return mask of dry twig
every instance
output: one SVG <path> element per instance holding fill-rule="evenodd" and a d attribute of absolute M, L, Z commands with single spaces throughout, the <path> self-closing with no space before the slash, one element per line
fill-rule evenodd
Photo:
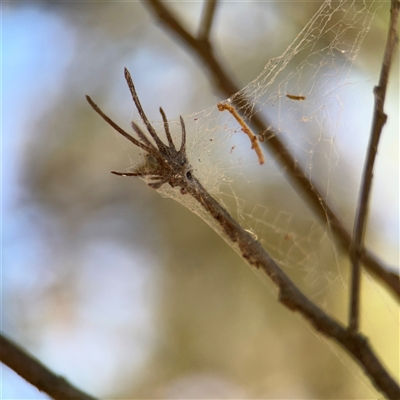
<path fill-rule="evenodd" d="M 229 104 L 223 103 L 218 103 L 217 106 L 219 111 L 223 111 L 225 110 L 229 111 L 232 115 L 238 122 L 242 128 L 242 131 L 249 137 L 252 147 L 250 148 L 254 149 L 257 155 L 260 165 L 264 164 L 265 160 L 261 149 L 259 144 L 258 139 L 237 112 L 235 108 Z"/>

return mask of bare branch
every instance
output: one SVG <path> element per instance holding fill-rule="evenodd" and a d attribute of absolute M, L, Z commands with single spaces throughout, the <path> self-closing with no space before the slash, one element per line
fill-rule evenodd
<path fill-rule="evenodd" d="M 392 0 L 390 14 L 391 14 L 388 34 L 383 62 L 378 86 L 374 88 L 375 104 L 369 144 L 367 151 L 360 190 L 353 232 L 353 240 L 350 250 L 351 264 L 352 262 L 351 282 L 349 324 L 349 328 L 351 332 L 356 333 L 359 328 L 360 291 L 361 271 L 360 262 L 364 236 L 368 212 L 368 207 L 371 190 L 374 165 L 382 129 L 386 122 L 387 116 L 384 112 L 384 106 L 390 69 L 398 40 L 397 31 L 400 2 L 396 0 Z"/>
<path fill-rule="evenodd" d="M 204 0 L 203 12 L 202 17 L 201 23 L 199 28 L 198 39 L 200 41 L 208 41 L 209 39 L 211 29 L 213 21 L 215 15 L 215 11 L 217 3 L 217 0 Z"/>
<path fill-rule="evenodd" d="M 251 121 L 256 131 L 265 133 L 269 136 L 269 140 L 265 142 L 275 159 L 283 166 L 283 170 L 291 183 L 307 200 L 308 205 L 320 220 L 326 221 L 344 251 L 349 252 L 352 239 L 349 233 L 333 210 L 318 191 L 317 185 L 310 180 L 303 169 L 283 143 L 274 132 L 266 128 L 269 124 L 256 114 Z M 201 41 L 192 36 L 182 25 L 161 0 L 141 1 L 158 19 L 160 23 L 175 34 L 177 38 L 187 45 L 202 62 L 207 69 L 217 88 L 228 98 L 240 90 L 229 76 L 215 56 L 212 47 L 209 42 Z M 400 299 L 400 278 L 393 268 L 387 266 L 373 254 L 363 247 L 361 251 L 361 260 L 375 278 L 383 283 L 396 297 Z M 236 102 L 246 106 L 246 99 L 237 97 Z"/>
<path fill-rule="evenodd" d="M 86 394 L 72 385 L 62 377 L 58 376 L 39 361 L 2 334 L 0 334 L 0 361 L 6 365 L 39 390 L 47 394 L 54 399 L 61 400 L 95 400 L 95 398 Z"/>
<path fill-rule="evenodd" d="M 225 208 L 220 205 L 208 192 L 194 175 L 185 151 L 186 132 L 184 122 L 181 116 L 182 134 L 182 145 L 180 150 L 176 151 L 176 145 L 165 146 L 165 151 L 159 150 L 152 154 L 157 159 L 158 167 L 147 173 L 151 180 L 158 180 L 147 184 L 156 190 L 164 184 L 168 184 L 173 187 L 179 187 L 182 195 L 190 195 L 200 204 L 215 221 L 222 231 L 223 235 L 233 246 L 248 264 L 268 276 L 278 288 L 279 294 L 279 301 L 292 311 L 297 311 L 312 324 L 316 330 L 335 340 L 351 353 L 378 389 L 391 399 L 400 399 L 400 389 L 394 380 L 385 369 L 364 337 L 358 334 L 353 334 L 349 331 L 303 294 L 276 262 L 272 259 L 259 242 L 238 223 L 232 217 Z M 165 119 L 164 123 L 166 128 L 169 122 Z M 111 123 L 114 128 L 115 123 Z"/>

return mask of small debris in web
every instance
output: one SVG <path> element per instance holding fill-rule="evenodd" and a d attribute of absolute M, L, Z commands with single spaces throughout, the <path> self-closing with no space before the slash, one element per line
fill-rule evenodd
<path fill-rule="evenodd" d="M 300 95 L 296 95 L 286 94 L 286 97 L 292 100 L 301 101 L 305 100 L 307 98 L 304 96 Z"/>
<path fill-rule="evenodd" d="M 258 157 L 259 163 L 260 165 L 264 164 L 265 160 L 261 148 L 260 148 L 258 139 L 244 121 L 233 106 L 226 103 L 218 103 L 217 106 L 219 111 L 223 111 L 225 110 L 229 111 L 232 115 L 238 122 L 242 128 L 241 130 L 246 134 L 247 134 L 251 142 L 252 146 L 251 148 L 254 149 Z"/>

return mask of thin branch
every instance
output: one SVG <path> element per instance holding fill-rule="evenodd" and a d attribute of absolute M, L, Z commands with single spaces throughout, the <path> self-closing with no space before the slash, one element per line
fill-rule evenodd
<path fill-rule="evenodd" d="M 216 4 L 217 6 L 217 0 L 204 0 L 204 2 L 202 18 L 199 29 L 198 38 L 199 41 L 209 41 L 209 38 L 212 25 L 215 14 Z"/>
<path fill-rule="evenodd" d="M 266 128 L 269 124 L 257 115 L 252 117 L 252 123 L 258 132 L 268 132 L 270 137 L 266 144 L 276 160 L 283 166 L 283 170 L 294 187 L 307 198 L 309 206 L 321 221 L 326 221 L 338 240 L 338 242 L 347 253 L 349 251 L 352 239 L 350 234 L 317 189 L 317 185 L 310 181 L 304 171 L 287 148 L 274 132 Z M 240 90 L 229 76 L 215 56 L 209 41 L 201 41 L 192 36 L 182 25 L 161 0 L 141 1 L 158 19 L 163 26 L 170 30 L 199 57 L 209 72 L 217 88 L 228 98 Z M 400 276 L 388 267 L 373 254 L 363 247 L 361 253 L 361 259 L 370 272 L 390 290 L 393 295 L 400 299 Z M 238 98 L 242 105 L 248 105 L 246 99 Z"/>
<path fill-rule="evenodd" d="M 39 390 L 47 394 L 54 399 L 61 400 L 95 400 L 95 398 L 86 394 L 72 385 L 62 377 L 57 375 L 45 366 L 38 360 L 0 333 L 0 361 L 6 365 Z"/>
<path fill-rule="evenodd" d="M 363 173 L 353 232 L 353 240 L 350 251 L 352 267 L 351 278 L 350 306 L 349 321 L 349 328 L 351 332 L 356 333 L 359 328 L 360 291 L 361 279 L 361 270 L 360 261 L 367 218 L 369 201 L 371 190 L 374 165 L 382 129 L 386 122 L 387 116 L 384 112 L 384 106 L 390 70 L 396 46 L 398 42 L 397 30 L 400 2 L 396 0 L 392 0 L 391 4 L 389 28 L 384 57 L 378 86 L 374 88 L 375 104 L 371 131 Z"/>

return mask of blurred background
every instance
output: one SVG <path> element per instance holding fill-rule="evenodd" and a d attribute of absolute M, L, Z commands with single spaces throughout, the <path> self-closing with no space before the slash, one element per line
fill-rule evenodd
<path fill-rule="evenodd" d="M 275 290 L 261 281 L 229 247 L 203 221 L 175 201 L 163 198 L 138 179 L 119 178 L 108 173 L 130 167 L 138 153 L 93 112 L 84 98 L 87 93 L 116 121 L 128 128 L 133 106 L 123 76 L 123 67 L 130 69 L 143 106 L 151 120 L 159 120 L 158 108 L 161 104 L 171 120 L 211 107 L 224 98 L 216 90 L 202 65 L 182 44 L 162 29 L 145 6 L 136 2 L 2 2 L 2 200 L 3 204 L 2 281 L 2 331 L 55 371 L 91 395 L 117 399 L 156 398 L 182 399 L 215 398 L 375 398 L 378 394 L 351 359 L 340 348 L 314 333 L 302 319 L 277 303 Z M 331 244 L 327 230 L 319 225 L 278 168 L 271 163 L 272 178 L 238 196 L 260 196 L 268 207 L 268 213 L 248 212 L 257 221 L 266 216 L 272 228 L 263 234 L 287 232 L 285 237 L 267 236 L 260 238 L 276 249 L 279 258 L 290 252 L 289 260 L 281 259 L 291 277 L 315 300 L 344 323 L 346 319 L 348 260 Z M 330 153 L 326 169 L 313 168 L 313 178 L 324 186 L 329 181 L 329 194 L 347 227 L 351 229 L 373 106 L 372 87 L 377 83 L 387 29 L 389 1 L 378 10 L 353 68 L 348 97 L 342 99 L 347 118 L 339 143 L 329 139 Z M 243 87 L 260 73 L 270 58 L 279 56 L 314 14 L 321 3 L 225 2 L 218 4 L 212 34 L 215 50 L 239 87 Z M 379 149 L 366 243 L 386 264 L 399 268 L 398 155 L 399 64 L 397 58 L 390 80 L 386 111 L 389 117 Z M 398 306 L 383 287 L 366 276 L 363 289 L 363 330 L 392 374 L 399 376 Z M 39 399 L 48 398 L 2 365 L 2 399 Z M 203 5 L 200 1 L 167 3 L 192 34 L 197 32 Z M 292 251 L 286 242 L 297 236 L 303 239 L 300 252 Z"/>

